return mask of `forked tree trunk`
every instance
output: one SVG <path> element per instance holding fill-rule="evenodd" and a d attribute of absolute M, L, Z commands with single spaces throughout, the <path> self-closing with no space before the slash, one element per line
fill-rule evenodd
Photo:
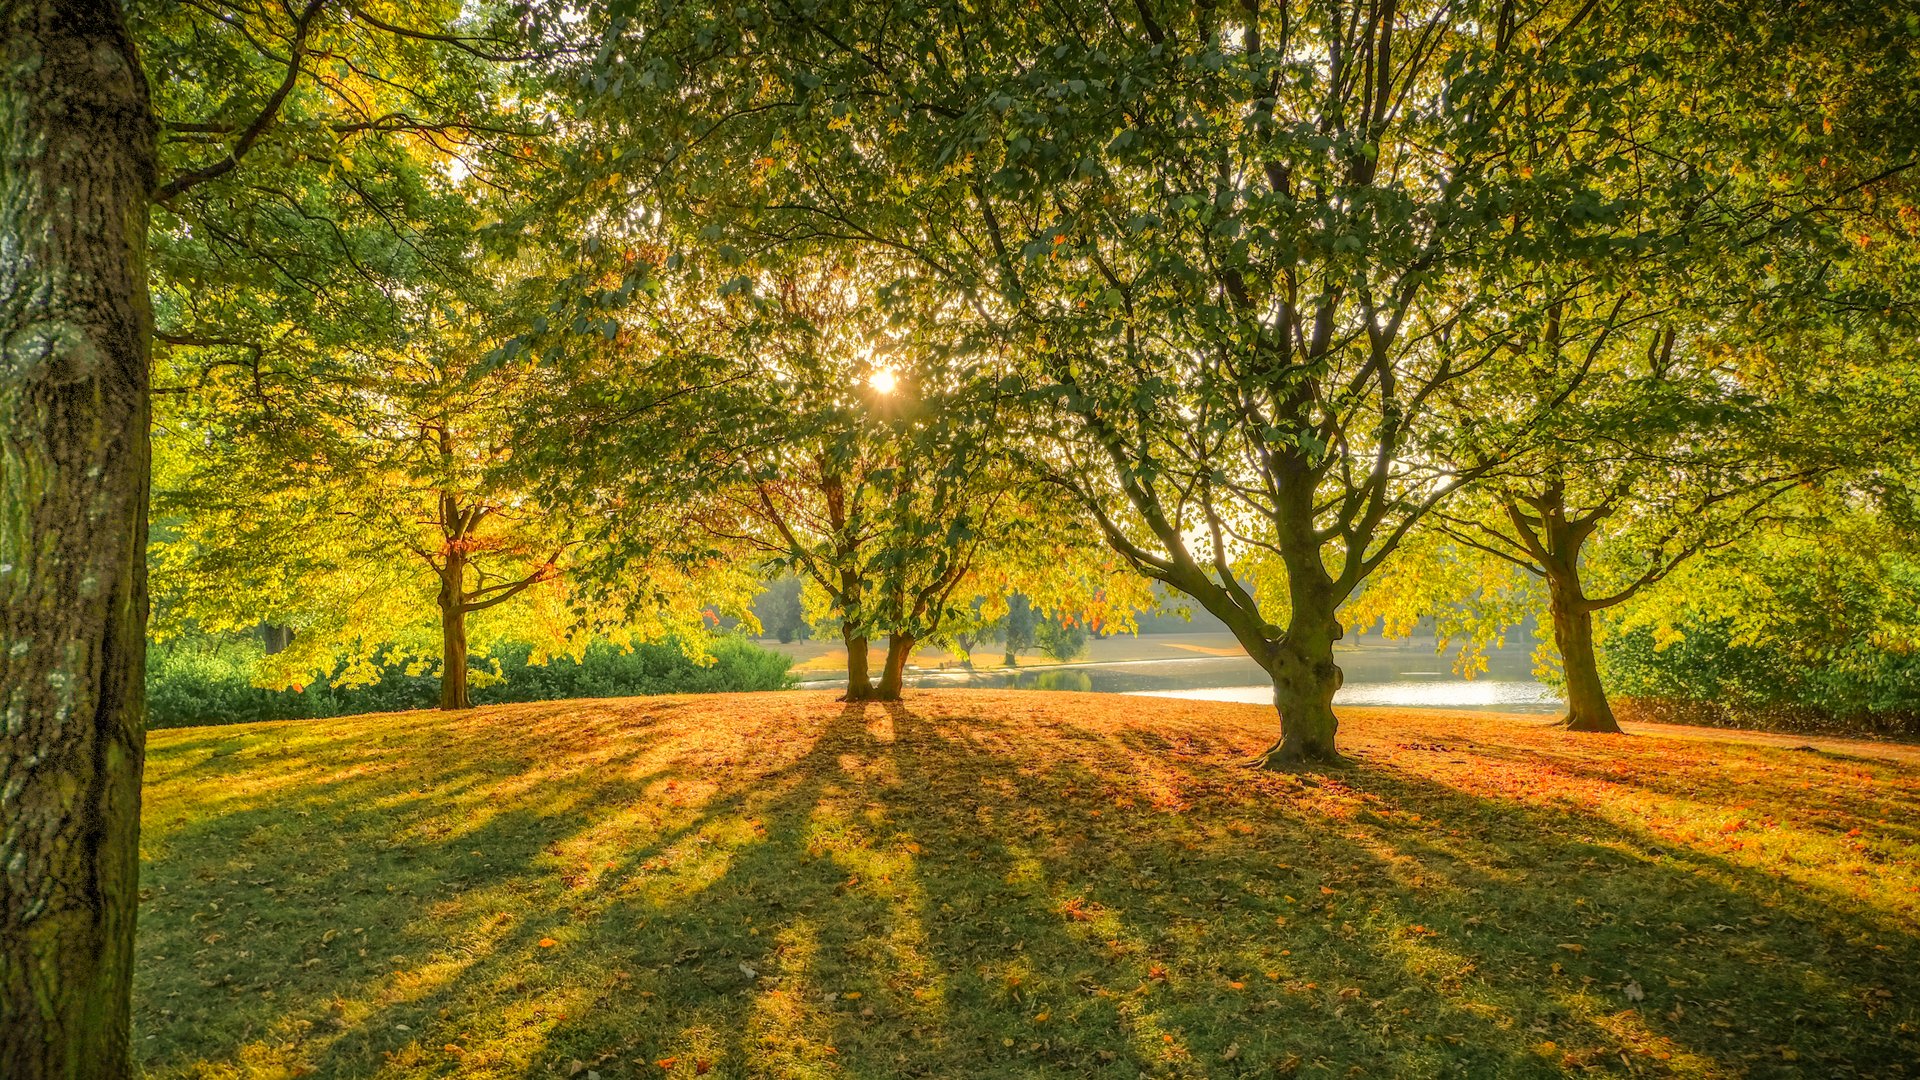
<path fill-rule="evenodd" d="M 471 708 L 468 686 L 468 651 L 464 581 L 464 560 L 456 548 L 448 552 L 442 576 L 439 600 L 443 641 L 440 704 L 441 710 L 458 710 Z"/>
<path fill-rule="evenodd" d="M 0 733 L 0 1073 L 13 1080 L 128 1077 L 130 995 L 137 889 L 137 835 L 144 736 L 150 312 L 145 274 L 148 193 L 153 187 L 154 128 L 145 81 L 113 0 L 13 0 L 0 6 Z"/>
<path fill-rule="evenodd" d="M 1563 723 L 1568 731 L 1618 733 L 1622 731 L 1614 716 L 1598 670 L 1591 612 L 1585 607 L 1577 573 L 1571 580 L 1561 580 L 1549 574 L 1549 608 L 1557 647 L 1561 655 L 1566 686 L 1567 710 Z"/>

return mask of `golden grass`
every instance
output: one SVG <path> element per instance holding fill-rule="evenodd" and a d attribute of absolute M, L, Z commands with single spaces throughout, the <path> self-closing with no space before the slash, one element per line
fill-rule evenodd
<path fill-rule="evenodd" d="M 1910 750 L 1651 729 L 1637 736 L 1571 736 L 1525 720 L 1438 712 L 1349 710 L 1343 736 L 1357 766 L 1325 775 L 1260 775 L 1234 765 L 1272 737 L 1271 712 L 1251 706 L 1078 694 L 917 692 L 902 706 L 841 706 L 823 692 L 569 702 L 155 732 L 149 750 L 135 1041 L 147 1073 L 162 1077 L 1169 1076 L 1896 1076 L 1920 1073 L 1920 767 Z"/>

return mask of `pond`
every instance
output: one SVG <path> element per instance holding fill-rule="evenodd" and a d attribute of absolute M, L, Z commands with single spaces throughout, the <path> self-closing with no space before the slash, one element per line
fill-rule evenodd
<path fill-rule="evenodd" d="M 1089 660 L 1069 664 L 975 671 L 956 666 L 909 669 L 908 685 L 922 687 L 971 687 L 1093 692 L 1271 704 L 1272 689 L 1265 673 L 1246 655 L 1214 655 L 1236 651 L 1229 637 L 1197 635 L 1159 635 L 1095 642 Z M 1343 645 L 1335 653 L 1346 677 L 1335 704 L 1415 708 L 1466 708 L 1545 713 L 1557 711 L 1564 705 L 1556 691 L 1532 676 L 1531 641 L 1489 653 L 1487 670 L 1468 680 L 1453 671 L 1453 654 L 1437 655 L 1431 640 Z M 802 687 L 825 689 L 844 685 L 844 679 L 803 680 Z M 1203 655 L 1177 655 L 1178 650 L 1192 650 Z"/>

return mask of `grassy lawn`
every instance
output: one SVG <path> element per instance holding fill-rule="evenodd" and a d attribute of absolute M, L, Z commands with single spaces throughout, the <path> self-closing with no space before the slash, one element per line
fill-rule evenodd
<path fill-rule="evenodd" d="M 1321 776 L 1259 776 L 1232 764 L 1271 737 L 1272 713 L 1258 707 L 1093 695 L 950 691 L 917 693 L 903 706 L 842 707 L 823 692 L 574 702 L 155 732 L 148 762 L 135 1045 L 149 1075 L 167 1077 L 592 1077 L 1451 1076 L 1920 1076 L 1920 758 L 1866 747 L 1730 741 L 1676 728 L 1620 737 L 1566 735 L 1514 718 L 1354 709 L 1345 715 L 1357 767 Z"/>

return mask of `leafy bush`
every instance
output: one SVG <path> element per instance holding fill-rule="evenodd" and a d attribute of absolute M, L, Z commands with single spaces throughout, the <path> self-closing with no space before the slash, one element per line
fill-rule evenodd
<path fill-rule="evenodd" d="M 1700 565 L 1624 618 L 1604 642 L 1603 671 L 1626 716 L 1694 723 L 1884 735 L 1920 735 L 1920 560 L 1900 549 L 1882 522 L 1858 518 L 1829 526 L 1827 531 L 1781 529 Z"/>
<path fill-rule="evenodd" d="M 230 643 L 209 645 L 197 644 L 150 648 L 146 681 L 150 727 L 167 727 L 198 723 L 295 718 L 312 715 L 311 702 L 299 694 L 261 689 L 250 684 L 253 665 L 261 651 L 256 643 Z"/>
<path fill-rule="evenodd" d="M 254 687 L 250 680 L 262 650 L 252 641 L 198 642 L 153 650 L 148 671 L 149 728 L 333 716 L 434 707 L 439 697 L 438 678 L 431 674 L 410 675 L 402 667 L 385 667 L 377 684 L 346 688 L 317 684 L 299 690 L 275 691 Z M 475 704 L 662 694 L 769 690 L 789 687 L 791 658 L 759 647 L 743 638 L 724 636 L 713 641 L 713 664 L 697 665 L 672 641 L 639 645 L 630 652 L 603 642 L 590 647 L 580 662 L 561 656 L 544 665 L 529 665 L 530 645 L 505 645 L 472 665 L 483 672 L 497 662 L 501 678 L 471 688 Z"/>
<path fill-rule="evenodd" d="M 1724 620 L 1686 623 L 1679 638 L 1659 647 L 1654 629 L 1636 625 L 1608 638 L 1605 667 L 1622 718 L 1791 731 L 1826 731 L 1880 735 L 1920 735 L 1920 655 L 1876 648 L 1865 642 L 1829 653 L 1813 664 L 1774 642 L 1742 642 Z"/>

